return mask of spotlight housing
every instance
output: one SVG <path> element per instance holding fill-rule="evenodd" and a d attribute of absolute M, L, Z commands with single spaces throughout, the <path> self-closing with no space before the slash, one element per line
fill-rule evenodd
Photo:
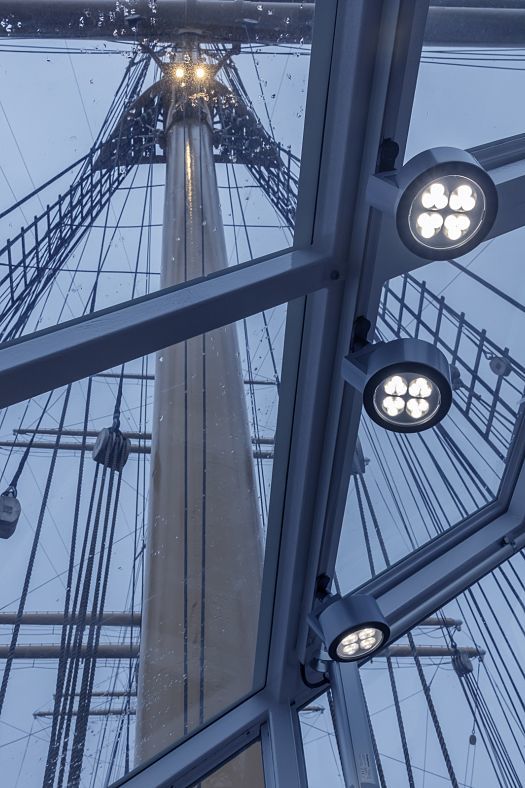
<path fill-rule="evenodd" d="M 406 338 L 386 343 L 368 344 L 361 350 L 344 359 L 342 369 L 343 376 L 347 382 L 362 393 L 364 407 L 369 417 L 383 428 L 398 432 L 419 432 L 434 426 L 444 418 L 452 403 L 452 388 L 450 366 L 443 353 L 433 345 L 421 340 Z"/>
<path fill-rule="evenodd" d="M 392 215 L 395 219 L 398 234 L 405 246 L 420 257 L 432 260 L 445 260 L 465 254 L 473 249 L 486 237 L 493 225 L 497 213 L 498 203 L 497 189 L 491 177 L 469 152 L 453 148 L 442 147 L 425 151 L 415 156 L 396 172 L 373 176 L 370 183 L 369 194 L 370 202 L 376 207 Z"/>
<path fill-rule="evenodd" d="M 332 660 L 340 662 L 356 661 L 370 656 L 384 647 L 390 635 L 390 629 L 375 599 L 368 595 L 357 595 L 342 598 L 338 595 L 331 596 L 317 617 L 327 651 Z"/>

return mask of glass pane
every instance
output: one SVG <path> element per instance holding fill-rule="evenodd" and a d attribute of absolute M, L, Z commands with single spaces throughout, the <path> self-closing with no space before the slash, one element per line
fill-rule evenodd
<path fill-rule="evenodd" d="M 522 133 L 525 126 L 525 109 L 522 102 L 515 101 L 515 96 L 520 95 L 525 84 L 525 71 L 523 67 L 524 50 L 517 48 L 441 47 L 425 46 L 422 52 L 412 116 L 407 154 L 408 158 L 423 149 L 445 145 L 467 148 L 504 137 Z M 449 13 L 456 11 L 451 5 Z"/>
<path fill-rule="evenodd" d="M 177 44 L 154 43 L 151 50 L 125 42 L 34 41 L 23 46 L 15 39 L 3 39 L 0 63 L 6 84 L 0 119 L 3 143 L 0 208 L 0 339 L 9 339 L 164 287 L 194 279 L 292 246 L 311 45 L 311 5 L 271 24 L 249 26 L 255 40 L 247 41 L 247 28 L 222 28 L 225 44 L 201 28 L 198 41 L 177 37 Z M 27 105 L 38 119 L 38 128 L 26 122 Z M 293 21 L 304 16 L 304 25 Z"/>
<path fill-rule="evenodd" d="M 299 715 L 306 767 L 308 784 L 309 788 L 344 788 L 345 784 L 343 778 L 339 754 L 327 692 L 299 711 Z"/>
<path fill-rule="evenodd" d="M 2 411 L 1 437 L 3 491 L 15 486 L 22 513 L 13 534 L 9 535 L 14 493 L 0 497 L 0 528 L 3 580 L 0 591 L 1 659 L 5 678 L 0 693 L 2 750 L 5 784 L 37 785 L 63 772 L 63 784 L 106 785 L 146 758 L 150 759 L 263 684 L 268 643 L 258 628 L 261 595 L 272 605 L 273 578 L 262 592 L 262 576 L 274 451 L 286 309 L 284 305 L 139 360 Z M 108 429 L 120 422 L 121 435 L 128 439 L 130 452 L 121 473 L 119 463 L 127 457 Z"/>
<path fill-rule="evenodd" d="M 522 785 L 525 772 L 525 730 L 523 722 L 525 683 L 523 663 L 525 657 L 522 619 L 525 602 L 525 587 L 522 581 L 525 557 L 520 553 L 424 622 L 390 649 L 390 666 L 383 653 L 361 669 L 361 673 L 387 785 L 408 785 L 410 769 L 416 786 L 431 788 L 453 784 L 475 788 L 499 788 Z"/>
<path fill-rule="evenodd" d="M 263 769 L 262 751 L 261 744 L 257 741 L 218 769 L 205 779 L 191 786 L 191 788 L 244 788 L 248 785 L 254 788 L 264 788 L 265 783 Z"/>

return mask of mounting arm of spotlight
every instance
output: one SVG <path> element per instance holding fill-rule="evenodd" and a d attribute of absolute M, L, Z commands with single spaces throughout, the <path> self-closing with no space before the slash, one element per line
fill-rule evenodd
<path fill-rule="evenodd" d="M 448 147 L 440 147 L 421 152 L 396 171 L 377 173 L 369 179 L 367 197 L 371 205 L 394 219 L 398 235 L 405 246 L 420 257 L 432 260 L 448 260 L 452 256 L 457 257 L 471 251 L 486 237 L 493 225 L 497 214 L 498 198 L 496 186 L 488 173 L 471 153 L 464 150 Z"/>
<path fill-rule="evenodd" d="M 368 342 L 343 359 L 341 371 L 345 381 L 362 395 L 364 407 L 369 417 L 381 427 L 398 432 L 418 432 L 434 426 L 444 418 L 452 403 L 452 388 L 450 366 L 443 353 L 435 345 L 411 337 L 373 344 Z"/>

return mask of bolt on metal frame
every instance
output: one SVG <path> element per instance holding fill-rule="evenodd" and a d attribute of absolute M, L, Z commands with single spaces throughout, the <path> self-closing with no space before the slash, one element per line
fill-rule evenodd
<path fill-rule="evenodd" d="M 297 710 L 329 686 L 308 689 L 302 681 L 298 664 L 306 658 L 309 614 L 314 603 L 317 576 L 333 574 L 361 408 L 360 396 L 342 382 L 340 363 L 349 350 L 355 318 L 363 314 L 374 324 L 383 282 L 424 264 L 401 245 L 391 221 L 369 207 L 366 196 L 369 180 L 375 172 L 381 141 L 389 138 L 399 143 L 401 163 L 407 136 L 428 7 L 423 0 L 318 0 L 313 46 L 294 249 L 193 282 L 165 290 L 0 346 L 0 407 L 30 397 L 289 300 L 289 314 L 275 456 L 261 620 L 261 643 L 270 642 L 269 652 L 261 651 L 257 672 L 263 688 L 168 751 L 118 781 L 114 786 L 188 786 L 203 778 L 256 739 L 261 739 L 266 784 L 275 788 L 298 788 L 307 784 Z M 523 473 L 524 434 L 520 434 L 498 502 L 429 544 L 359 589 L 376 597 L 397 638 L 525 545 Z M 500 211 L 490 238 L 524 225 L 525 176 L 522 139 L 479 147 L 474 154 L 488 167 L 499 191 Z M 364 706 L 350 704 L 354 665 L 330 668 L 338 740 L 351 742 L 355 753 L 345 767 L 347 782 L 356 771 L 356 746 L 370 752 L 369 742 L 356 743 L 356 730 L 368 726 Z M 368 784 L 375 785 L 373 770 Z"/>

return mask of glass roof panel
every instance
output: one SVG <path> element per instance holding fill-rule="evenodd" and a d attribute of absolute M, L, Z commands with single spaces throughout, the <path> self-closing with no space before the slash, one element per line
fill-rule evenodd
<path fill-rule="evenodd" d="M 0 216 L 0 337 L 8 338 L 85 314 L 96 290 L 96 310 L 291 247 L 293 241 L 311 42 L 285 18 L 274 23 L 272 35 L 262 32 L 257 38 L 241 35 L 242 43 L 178 36 L 172 45 L 157 42 L 151 50 L 119 39 L 104 41 L 2 39 L 0 61 L 5 83 L 0 110 L 2 141 Z M 64 308 L 64 293 L 70 293 Z"/>
<path fill-rule="evenodd" d="M 264 788 L 265 784 L 263 769 L 263 763 L 262 750 L 260 741 L 256 741 L 243 751 L 211 774 L 205 779 L 194 784 L 189 788 L 220 788 L 224 786 L 240 786 L 249 784 L 252 788 Z"/>
<path fill-rule="evenodd" d="M 82 780 L 98 785 L 115 780 L 144 759 L 152 757 L 264 685 L 268 644 L 267 627 L 260 624 L 261 600 L 271 609 L 274 589 L 273 570 L 263 576 L 287 306 L 283 305 L 225 327 L 138 360 L 3 410 L 0 434 L 3 492 L 13 483 L 21 506 L 20 520 L 11 535 L 1 507 L 13 497 L 0 497 L 0 546 L 3 568 L 0 592 L 0 651 L 5 683 L 0 691 L 4 780 L 13 786 L 19 773 L 25 785 L 41 784 L 45 766 L 57 775 L 62 752 L 72 785 L 76 761 L 82 764 Z M 103 465 L 109 448 L 97 453 L 100 431 L 115 424 L 115 411 L 123 434 L 130 442 L 130 454 L 121 473 Z M 144 652 L 139 667 L 139 643 Z"/>
<path fill-rule="evenodd" d="M 524 660 L 522 613 L 525 601 L 523 580 L 524 555 L 519 554 L 473 586 L 394 644 L 390 652 L 390 672 L 385 655 L 381 655 L 360 669 L 387 785 L 408 785 L 408 768 L 412 770 L 416 786 L 422 781 L 432 788 L 452 783 L 451 772 L 460 785 L 484 788 L 521 783 L 525 767 L 525 731 L 523 723 Z M 405 749 L 402 740 L 402 732 L 405 736 Z"/>
<path fill-rule="evenodd" d="M 425 46 L 422 52 L 407 149 L 407 159 L 423 149 L 442 145 L 469 148 L 501 138 L 521 133 L 525 127 L 525 106 L 515 98 L 522 94 L 525 81 L 525 48 L 491 48 L 479 47 L 449 48 Z"/>
<path fill-rule="evenodd" d="M 311 702 L 299 712 L 299 716 L 307 775 L 308 788 L 324 788 L 328 785 L 332 788 L 345 788 L 336 736 L 331 712 L 329 692 L 328 691 Z"/>

